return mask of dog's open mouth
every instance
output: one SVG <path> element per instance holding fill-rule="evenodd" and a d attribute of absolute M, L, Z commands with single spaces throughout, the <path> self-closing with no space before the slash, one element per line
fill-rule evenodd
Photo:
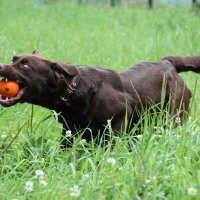
<path fill-rule="evenodd" d="M 15 96 L 11 97 L 2 97 L 4 96 L 0 95 L 0 104 L 6 107 L 7 107 L 11 106 L 19 102 L 23 96 L 26 90 L 25 84 L 21 81 L 12 79 L 9 78 L 9 79 L 2 76 L 0 76 L 0 81 L 15 81 L 17 82 L 19 86 L 19 90 L 17 94 Z"/>

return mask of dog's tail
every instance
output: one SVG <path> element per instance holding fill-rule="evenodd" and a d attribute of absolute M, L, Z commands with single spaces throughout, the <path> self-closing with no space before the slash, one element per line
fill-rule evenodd
<path fill-rule="evenodd" d="M 200 56 L 189 56 L 185 57 L 175 56 L 169 56 L 167 57 L 166 57 L 162 60 L 167 60 L 171 62 L 175 68 L 178 73 L 181 72 L 192 71 L 198 73 L 200 73 Z"/>

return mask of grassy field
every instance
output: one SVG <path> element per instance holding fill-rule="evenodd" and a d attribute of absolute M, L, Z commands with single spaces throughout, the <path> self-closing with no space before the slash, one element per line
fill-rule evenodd
<path fill-rule="evenodd" d="M 200 121 L 199 117 L 200 107 L 200 86 L 199 75 L 192 73 L 183 73 L 181 75 L 191 90 L 195 93 L 188 121 L 181 127 L 174 128 L 172 120 L 168 117 L 164 120 L 159 115 L 155 121 L 155 116 L 149 117 L 147 112 L 144 116 L 144 122 L 142 126 L 142 136 L 135 139 L 134 130 L 117 139 L 117 143 L 113 151 L 109 148 L 105 149 L 93 143 L 84 143 L 81 138 L 77 139 L 73 148 L 62 152 L 59 147 L 59 142 L 61 131 L 61 126 L 57 121 L 51 111 L 39 107 L 26 104 L 20 104 L 10 108 L 0 107 L 0 200 L 14 200 L 32 199 L 36 200 L 57 199 L 89 199 L 93 200 L 128 199 L 200 199 Z M 159 8 L 151 11 L 144 7 L 117 7 L 86 5 L 81 6 L 60 1 L 39 6 L 30 1 L 16 0 L 0 0 L 0 63 L 9 63 L 14 54 L 30 53 L 36 48 L 48 59 L 62 60 L 74 64 L 85 64 L 95 66 L 100 66 L 121 71 L 136 63 L 144 61 L 157 61 L 168 55 L 200 55 L 200 32 L 199 13 L 189 9 L 175 9 Z M 112 131 L 108 124 L 108 129 L 112 135 Z M 163 111 L 160 115 L 166 115 Z"/>

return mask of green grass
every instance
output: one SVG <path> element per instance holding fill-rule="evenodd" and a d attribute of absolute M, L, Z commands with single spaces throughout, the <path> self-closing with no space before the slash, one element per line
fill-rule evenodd
<path fill-rule="evenodd" d="M 106 150 L 94 143 L 82 144 L 79 137 L 72 148 L 62 152 L 59 147 L 59 143 L 61 131 L 61 126 L 54 117 L 51 111 L 34 106 L 32 111 L 32 105 L 23 104 L 8 108 L 0 107 L 0 133 L 8 135 L 6 139 L 0 138 L 0 153 L 5 152 L 0 161 L 0 199 L 16 199 L 20 200 L 27 199 L 74 199 L 70 195 L 72 186 L 79 185 L 80 195 L 78 199 L 171 199 L 199 199 L 200 193 L 200 123 L 199 118 L 200 106 L 200 86 L 199 75 L 192 73 L 186 73 L 181 75 L 192 91 L 197 87 L 188 121 L 181 127 L 174 128 L 172 120 L 163 110 L 159 116 L 149 116 L 148 111 L 143 117 L 142 131 L 143 137 L 137 140 L 134 135 L 135 129 L 121 137 L 116 137 L 117 143 L 112 151 L 109 146 Z M 136 63 L 144 61 L 157 61 L 168 55 L 200 55 L 200 26 L 198 13 L 189 9 L 176 9 L 160 8 L 153 10 L 149 10 L 145 7 L 122 7 L 110 8 L 109 6 L 79 5 L 66 3 L 62 1 L 47 3 L 38 8 L 32 1 L 12 0 L 14 1 L 0 0 L 0 62 L 8 64 L 14 54 L 29 53 L 38 48 L 44 56 L 49 59 L 61 60 L 75 64 L 84 64 L 103 67 L 121 71 Z M 49 184 L 45 187 L 41 187 L 38 180 L 34 178 L 37 169 L 42 169 L 45 173 L 45 180 Z M 28 180 L 34 181 L 34 187 L 32 192 L 26 192 L 25 185 Z M 193 196 L 188 193 L 189 188 L 195 188 L 197 193 Z M 113 165 L 107 162 L 108 158 L 114 158 L 117 162 Z M 6 148 L 16 134 L 18 134 L 12 145 Z M 163 115 L 167 116 L 164 121 Z"/>

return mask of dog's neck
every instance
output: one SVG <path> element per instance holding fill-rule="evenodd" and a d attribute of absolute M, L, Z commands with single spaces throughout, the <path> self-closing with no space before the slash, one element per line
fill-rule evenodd
<path fill-rule="evenodd" d="M 80 80 L 80 74 L 79 74 L 75 76 L 67 86 L 65 90 L 64 95 L 63 93 L 60 97 L 60 100 L 65 102 L 69 102 L 69 101 L 71 97 L 74 93 L 75 92 L 77 87 Z"/>

